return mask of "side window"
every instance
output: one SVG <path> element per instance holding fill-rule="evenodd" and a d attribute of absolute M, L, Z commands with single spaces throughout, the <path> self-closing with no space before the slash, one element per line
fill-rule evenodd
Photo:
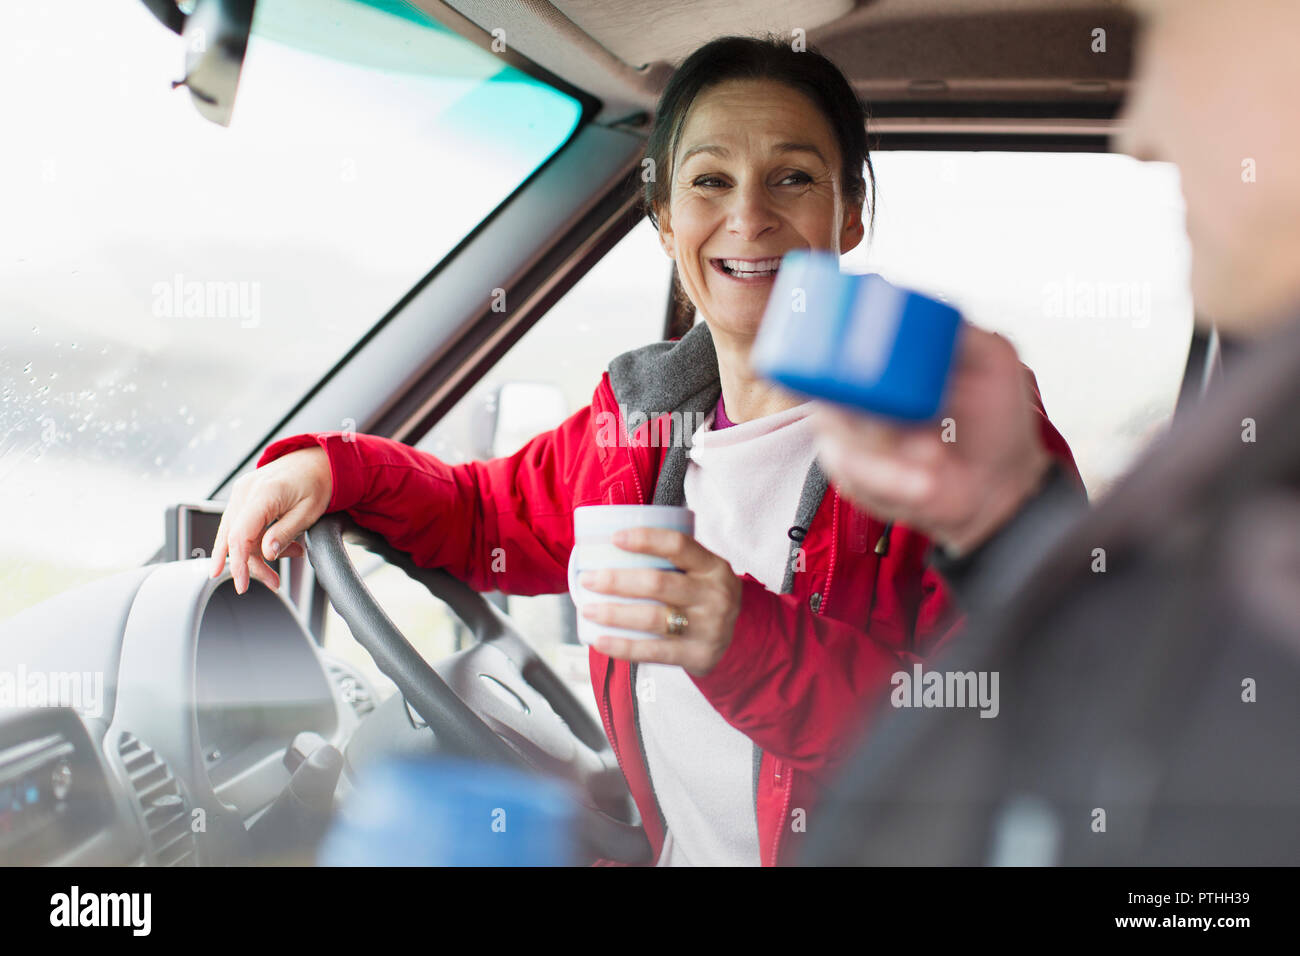
<path fill-rule="evenodd" d="M 893 282 L 948 299 L 971 323 L 1006 335 L 1035 374 L 1047 413 L 1071 446 L 1091 497 L 1099 497 L 1166 425 L 1174 409 L 1190 343 L 1193 316 L 1189 284 L 1190 252 L 1176 167 L 1165 163 L 1143 163 L 1125 156 L 1099 153 L 924 152 L 880 151 L 872 156 L 879 194 L 874 239 L 843 256 L 845 272 L 878 273 Z"/>
<path fill-rule="evenodd" d="M 588 403 L 610 360 L 621 353 L 661 338 L 668 303 L 671 262 L 660 246 L 654 225 L 644 219 L 583 277 L 478 383 L 474 389 L 416 446 L 454 463 L 511 454 L 535 434 L 552 427 Z M 527 400 L 513 401 L 508 393 L 515 385 L 529 385 L 514 392 Z M 497 408 L 494 400 L 504 388 L 508 405 Z"/>
<path fill-rule="evenodd" d="M 535 435 L 554 427 L 589 401 L 610 360 L 620 353 L 662 338 L 672 264 L 660 247 L 654 225 L 644 219 L 579 281 L 416 446 L 454 464 L 511 454 Z M 418 583 L 359 548 L 349 545 L 354 560 L 380 604 L 426 660 L 435 661 L 457 650 L 466 637 L 458 621 Z M 509 612 L 524 633 L 585 702 L 591 697 L 587 676 L 587 651 L 574 637 L 572 604 L 566 594 L 507 598 Z M 343 621 L 331 607 L 326 615 L 324 650 L 351 663 L 373 681 L 381 698 L 395 690 L 355 641 Z"/>

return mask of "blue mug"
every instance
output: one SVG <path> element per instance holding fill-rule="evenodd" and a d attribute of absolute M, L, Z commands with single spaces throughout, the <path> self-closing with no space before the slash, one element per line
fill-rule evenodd
<path fill-rule="evenodd" d="M 958 310 L 917 292 L 894 286 L 878 275 L 845 275 L 839 271 L 839 256 L 830 252 L 794 251 L 783 257 L 750 359 L 758 373 L 794 391 L 911 424 L 934 420 L 943 404 L 962 319 Z"/>

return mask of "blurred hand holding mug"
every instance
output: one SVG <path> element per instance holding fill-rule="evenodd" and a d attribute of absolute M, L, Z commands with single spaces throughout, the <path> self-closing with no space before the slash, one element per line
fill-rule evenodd
<path fill-rule="evenodd" d="M 757 371 L 791 389 L 828 401 L 816 412 L 820 461 L 833 482 L 860 507 L 929 535 L 954 555 L 970 551 L 1009 519 L 1046 476 L 1052 459 L 1040 439 L 1041 414 L 1034 406 L 1032 381 L 1007 340 L 964 323 L 956 309 L 919 293 L 894 286 L 878 276 L 842 276 L 833 254 L 794 253 L 783 260 L 752 356 Z"/>
<path fill-rule="evenodd" d="M 815 421 L 820 435 L 818 454 L 824 468 L 842 492 L 862 507 L 928 535 L 955 557 L 970 552 L 1010 519 L 1046 478 L 1053 459 L 1041 438 L 1042 413 L 1034 406 L 1032 381 L 1009 342 L 997 335 L 967 326 L 962 338 L 941 423 L 909 427 L 830 406 L 818 409 Z"/>

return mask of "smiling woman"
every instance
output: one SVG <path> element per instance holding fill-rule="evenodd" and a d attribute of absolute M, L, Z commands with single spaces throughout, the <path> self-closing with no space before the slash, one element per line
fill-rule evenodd
<path fill-rule="evenodd" d="M 142 3 L 71 0 L 56 6 L 32 0 L 0 8 L 0 87 L 25 93 L 6 99 L 5 148 L 0 154 L 0 316 L 0 492 L 7 504 L 0 544 L 0 619 L 89 578 L 138 565 L 158 550 L 168 503 L 206 499 L 317 381 L 425 275 L 567 140 L 579 120 L 580 104 L 436 23 L 411 6 L 387 0 L 259 0 L 231 126 L 225 130 L 203 120 L 170 81 L 178 77 L 187 44 L 153 19 Z"/>
<path fill-rule="evenodd" d="M 855 247 L 864 236 L 862 197 L 865 192 L 862 169 L 869 161 L 865 151 L 846 161 L 866 135 L 852 136 L 843 147 L 819 102 L 825 93 L 809 94 L 783 80 L 750 76 L 757 69 L 789 69 L 795 76 L 816 71 L 807 55 L 771 45 L 766 66 L 751 53 L 733 64 L 728 59 L 754 47 L 724 39 L 719 44 L 720 70 L 727 80 L 697 89 L 693 100 L 679 99 L 676 114 L 670 107 L 662 121 L 666 128 L 680 123 L 678 158 L 661 157 L 655 164 L 671 187 L 666 196 L 659 183 L 647 184 L 646 197 L 665 249 L 676 262 L 680 284 L 702 319 L 709 323 L 719 354 L 725 400 L 735 421 L 747 421 L 799 403 L 751 376 L 747 368 L 747 352 L 761 321 L 781 257 L 794 250 L 821 249 L 841 254 Z M 705 81 L 689 60 L 683 67 L 683 84 Z M 652 136 L 648 147 L 652 160 L 663 139 Z M 837 99 L 856 103 L 850 91 Z M 857 128 L 863 129 L 859 106 Z"/>
<path fill-rule="evenodd" d="M 691 57 L 682 63 L 664 93 L 645 153 L 652 175 L 645 185 L 644 202 L 649 217 L 659 228 L 665 248 L 677 261 L 679 299 L 693 303 L 702 317 L 713 318 L 713 335 L 727 334 L 728 317 L 735 316 L 741 338 L 753 336 L 781 256 L 792 249 L 817 248 L 846 253 L 863 238 L 862 215 L 875 216 L 875 177 L 867 145 L 864 110 L 840 73 L 823 58 L 778 41 L 759 48 L 741 38 L 722 38 L 709 45 L 709 58 Z M 783 207 L 794 214 L 779 236 L 752 217 L 773 215 Z M 729 218 L 725 239 L 717 229 L 717 216 L 724 210 Z M 755 142 L 759 130 L 766 130 L 766 142 Z M 725 198 L 739 191 L 740 201 Z"/>

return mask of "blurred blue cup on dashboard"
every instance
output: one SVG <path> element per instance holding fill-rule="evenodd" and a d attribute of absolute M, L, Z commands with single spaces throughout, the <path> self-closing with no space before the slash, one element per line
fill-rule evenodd
<path fill-rule="evenodd" d="M 757 372 L 797 392 L 904 422 L 922 422 L 934 419 L 942 406 L 962 319 L 959 312 L 944 303 L 889 283 L 878 275 L 845 275 L 839 271 L 839 256 L 828 252 L 795 251 L 786 255 L 777 274 L 751 358 Z"/>
<path fill-rule="evenodd" d="M 318 850 L 317 863 L 323 866 L 566 866 L 577 862 L 577 806 L 563 784 L 508 767 L 456 758 L 431 759 L 387 758 L 366 767 Z"/>

